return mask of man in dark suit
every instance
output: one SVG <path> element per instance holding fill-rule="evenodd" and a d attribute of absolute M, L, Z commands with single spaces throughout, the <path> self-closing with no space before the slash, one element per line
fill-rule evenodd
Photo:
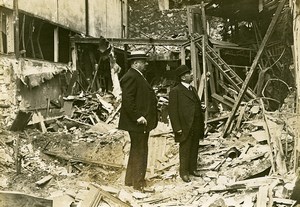
<path fill-rule="evenodd" d="M 120 83 L 122 90 L 122 103 L 119 122 L 119 129 L 125 130 L 129 132 L 131 143 L 131 145 L 128 163 L 125 179 L 125 185 L 132 186 L 136 189 L 142 191 L 145 186 L 145 177 L 147 165 L 149 132 L 156 127 L 158 122 L 157 113 L 157 101 L 155 93 L 150 85 L 144 77 L 143 73 L 146 69 L 146 54 L 142 51 L 133 51 L 129 59 L 131 60 L 131 67 L 125 75 L 121 78 Z"/>
<path fill-rule="evenodd" d="M 173 88 L 172 89 L 169 94 L 169 115 L 171 123 L 175 137 L 175 141 L 179 143 L 179 153 L 180 165 L 179 172 L 180 176 L 184 182 L 190 182 L 190 175 L 196 176 L 200 177 L 200 173 L 197 170 L 198 149 L 199 145 L 199 140 L 204 138 L 204 123 L 203 112 L 205 108 L 201 106 L 201 102 L 194 87 L 189 84 L 193 81 L 193 76 L 189 68 L 185 65 L 182 65 L 176 69 L 177 75 L 180 83 Z"/>

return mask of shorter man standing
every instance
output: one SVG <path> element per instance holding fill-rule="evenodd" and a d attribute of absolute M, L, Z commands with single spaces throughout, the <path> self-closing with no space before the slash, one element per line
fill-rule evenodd
<path fill-rule="evenodd" d="M 200 175 L 199 171 L 197 171 L 197 164 L 198 154 L 199 140 L 204 138 L 204 120 L 203 115 L 204 107 L 201 106 L 201 102 L 194 87 L 190 84 L 193 80 L 193 75 L 190 70 L 186 65 L 182 65 L 176 69 L 177 76 L 179 79 L 180 83 L 173 88 L 170 92 L 169 97 L 169 114 L 176 142 L 179 142 L 179 153 L 180 165 L 179 172 L 180 176 L 184 182 L 190 182 L 190 175 L 199 177 Z"/>

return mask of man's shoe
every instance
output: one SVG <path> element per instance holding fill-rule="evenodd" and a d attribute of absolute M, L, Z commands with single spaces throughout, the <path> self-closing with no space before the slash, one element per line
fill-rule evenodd
<path fill-rule="evenodd" d="M 181 179 L 185 182 L 191 182 L 191 181 L 188 175 L 184 175 L 180 177 L 183 178 Z"/>
<path fill-rule="evenodd" d="M 200 172 L 200 171 L 195 170 L 195 171 L 190 172 L 190 175 L 192 175 L 196 177 L 201 177 L 202 176 Z"/>
<path fill-rule="evenodd" d="M 144 186 L 133 186 L 133 189 L 141 192 L 144 193 Z"/>

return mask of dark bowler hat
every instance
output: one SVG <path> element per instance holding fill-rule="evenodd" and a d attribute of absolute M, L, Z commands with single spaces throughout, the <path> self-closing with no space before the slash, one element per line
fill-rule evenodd
<path fill-rule="evenodd" d="M 186 73 L 190 73 L 190 70 L 186 65 L 183 65 L 179 66 L 176 70 L 176 74 L 179 78 L 180 77 Z"/>
<path fill-rule="evenodd" d="M 132 51 L 128 59 L 129 60 L 133 60 L 142 59 L 146 60 L 148 58 L 145 52 L 141 50 L 137 50 L 139 51 Z"/>

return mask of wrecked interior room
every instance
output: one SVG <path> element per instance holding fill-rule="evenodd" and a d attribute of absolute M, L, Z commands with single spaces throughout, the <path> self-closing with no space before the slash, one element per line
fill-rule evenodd
<path fill-rule="evenodd" d="M 75 2 L 70 0 L 0 0 L 0 207 L 114 207 L 118 206 L 151 207 L 179 207 L 300 207 L 300 136 L 299 132 L 300 62 L 300 0 L 80 0 Z M 126 129 L 132 121 L 134 128 Z M 186 116 L 190 121 L 183 123 Z M 155 117 L 153 124 L 150 117 Z"/>

